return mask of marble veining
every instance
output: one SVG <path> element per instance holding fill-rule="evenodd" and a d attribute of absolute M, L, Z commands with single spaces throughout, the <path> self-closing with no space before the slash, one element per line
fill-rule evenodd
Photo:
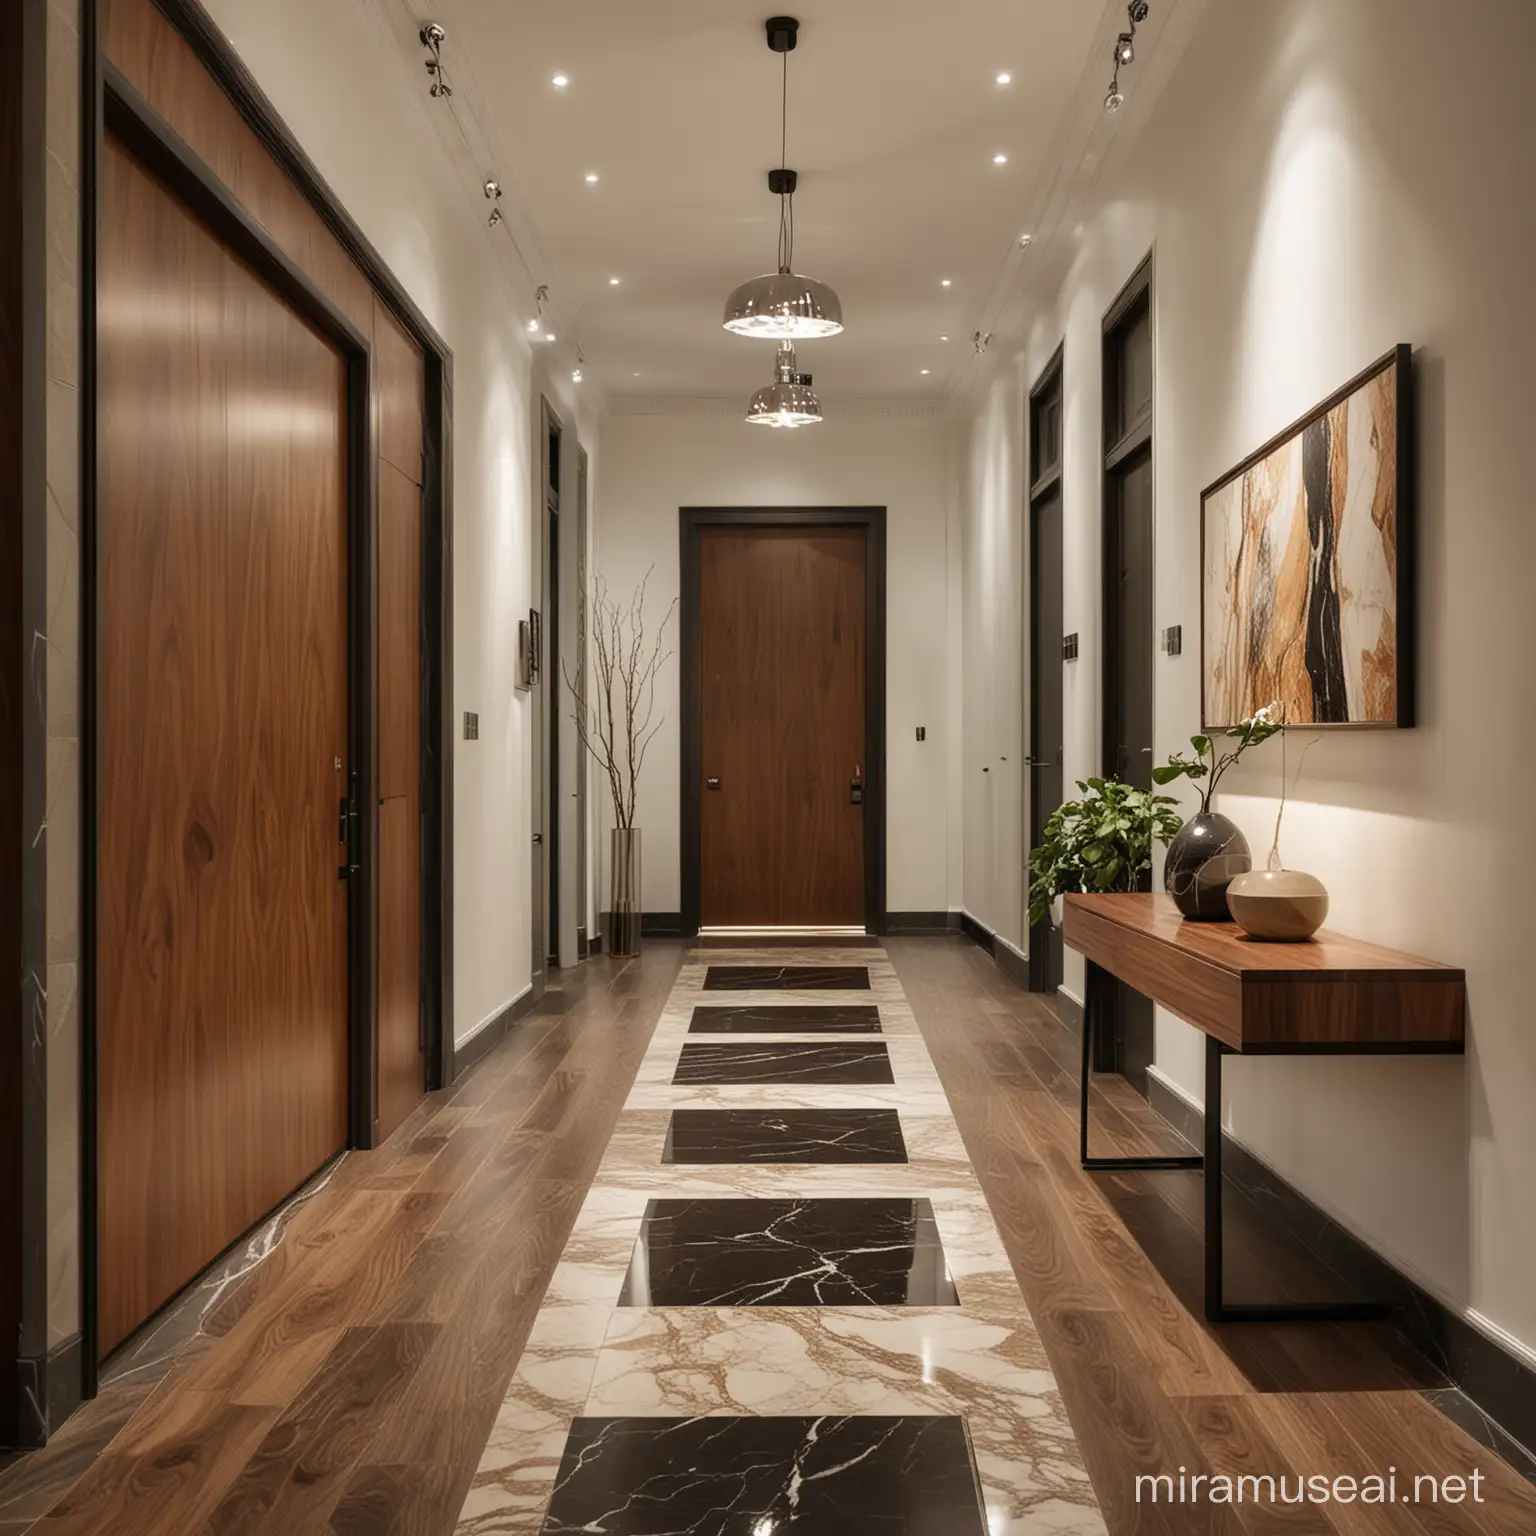
<path fill-rule="evenodd" d="M 763 1043 L 733 1041 L 724 1043 L 690 1042 L 684 1045 L 672 1080 L 676 1083 L 728 1084 L 759 1083 L 885 1084 L 894 1083 L 888 1048 L 883 1042 L 845 1041 Z"/>
<path fill-rule="evenodd" d="M 706 990 L 870 990 L 870 975 L 868 966 L 828 964 L 732 965 L 711 963 L 707 968 L 703 985 Z"/>
<path fill-rule="evenodd" d="M 544 1529 L 546 1536 L 582 1532 L 621 1536 L 842 1536 L 848 1531 L 894 1536 L 987 1536 L 964 1421 L 957 1417 L 816 1417 L 629 1419 L 578 1418 L 573 1424 Z"/>
<path fill-rule="evenodd" d="M 889 1306 L 958 1304 L 930 1201 L 893 1199 L 728 1199 L 654 1200 L 649 1202 L 619 1306 L 829 1306 L 870 1304 Z"/>
<path fill-rule="evenodd" d="M 461 1510 L 460 1534 L 598 1529 L 613 1536 L 757 1535 L 772 1511 L 721 1526 L 714 1505 L 646 1505 L 633 1497 L 681 1431 L 658 1442 L 643 1432 L 685 1423 L 723 1451 L 778 1417 L 813 1423 L 844 1417 L 862 1434 L 878 1421 L 956 1421 L 969 1444 L 967 1479 L 984 1517 L 942 1512 L 930 1528 L 897 1508 L 887 1522 L 873 1493 L 852 1510 L 773 1526 L 773 1536 L 829 1531 L 951 1531 L 999 1536 L 1104 1536 L 1105 1526 L 1061 1397 L 917 1021 L 885 952 L 847 947 L 697 950 L 685 958 L 556 1270 Z M 797 1133 L 853 1111 L 900 1136 L 906 1162 L 851 1162 L 772 1160 L 755 1136 L 775 1116 Z M 831 1047 L 844 1062 L 848 1048 L 886 1058 L 882 1081 L 852 1083 L 805 1074 L 786 1079 L 696 1080 L 678 1070 L 686 1056 L 717 1070 L 732 1055 L 774 1065 Z M 637 1435 L 624 1472 L 596 1477 L 592 1448 L 618 1449 L 614 1431 L 587 1434 L 587 1420 L 620 1421 Z M 831 968 L 865 973 L 862 995 L 830 997 L 812 975 Z M 886 1202 L 906 1214 L 905 1224 L 852 1229 L 846 1213 Z M 877 1031 L 805 1012 L 853 1004 Z M 728 1474 L 691 1457 L 693 1489 Z M 950 1291 L 926 1304 L 913 1273 Z M 773 1212 L 802 1213 L 776 1229 Z M 844 1219 L 805 1224 L 821 1211 Z M 718 980 L 733 967 L 729 992 Z"/>
<path fill-rule="evenodd" d="M 794 1163 L 845 1164 L 907 1163 L 907 1154 L 896 1110 L 829 1109 L 825 1110 L 679 1110 L 672 1115 L 660 1161 L 670 1164 Z"/>
<path fill-rule="evenodd" d="M 693 1008 L 689 1028 L 690 1033 L 811 1034 L 820 1032 L 842 1034 L 881 1032 L 879 1008 L 875 1005 L 827 1005 L 783 1004 L 750 1006 L 734 1005 L 701 1005 Z"/>

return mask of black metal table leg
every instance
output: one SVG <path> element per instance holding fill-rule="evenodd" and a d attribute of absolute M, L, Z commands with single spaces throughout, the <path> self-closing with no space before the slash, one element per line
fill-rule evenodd
<path fill-rule="evenodd" d="M 1346 1321 L 1379 1319 L 1390 1315 L 1385 1304 L 1333 1302 L 1276 1304 L 1227 1304 L 1224 1299 L 1224 1266 L 1222 1152 L 1222 1060 L 1231 1049 L 1212 1036 L 1206 1035 L 1204 1130 L 1204 1263 L 1205 1316 L 1211 1323 L 1305 1321 Z"/>
<path fill-rule="evenodd" d="M 1202 1167 L 1204 1160 L 1200 1155 L 1092 1157 L 1089 1153 L 1089 1108 L 1094 1032 L 1100 1003 L 1104 990 L 1098 968 L 1089 960 L 1085 991 L 1080 1098 L 1080 1164 L 1083 1169 L 1098 1171 L 1134 1170 L 1151 1171 Z"/>

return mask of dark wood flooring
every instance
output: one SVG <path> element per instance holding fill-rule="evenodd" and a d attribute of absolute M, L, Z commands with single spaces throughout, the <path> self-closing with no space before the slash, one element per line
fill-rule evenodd
<path fill-rule="evenodd" d="M 507 1382 L 682 958 L 677 942 L 649 941 L 640 961 L 594 960 L 573 973 L 459 1085 L 427 1100 L 381 1150 L 345 1157 L 326 1185 L 294 1212 L 277 1251 L 214 1308 L 160 1379 L 120 1371 L 47 1447 L 0 1470 L 0 1535 L 255 1533 L 265 1536 L 444 1536 L 450 1532 Z M 931 1049 L 1059 1381 L 1113 1536 L 1356 1536 L 1527 1536 L 1536 1530 L 1536 1491 L 1422 1396 L 1444 1381 L 1385 1324 L 1209 1328 L 1199 1315 L 1201 1197 L 1196 1174 L 1085 1175 L 1076 1163 L 1077 1036 L 966 940 L 909 938 L 887 944 Z M 1155 1506 L 1134 1500 L 1136 1474 L 1196 1471 L 1347 1474 L 1483 1472 L 1486 1502 L 1456 1506 Z M 1232 1294 L 1316 1293 L 1320 1279 L 1294 1246 L 1235 1201 L 1228 1213 Z M 1172 1133 L 1122 1081 L 1097 1080 L 1094 1135 L 1105 1151 L 1174 1149 Z"/>

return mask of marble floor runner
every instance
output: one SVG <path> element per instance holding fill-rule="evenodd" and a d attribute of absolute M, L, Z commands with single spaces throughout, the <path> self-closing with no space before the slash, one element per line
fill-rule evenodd
<path fill-rule="evenodd" d="M 1052 1374 L 914 1016 L 883 949 L 692 952 L 682 968 L 541 1308 L 458 1520 L 460 1533 L 598 1530 L 609 1536 L 792 1536 L 853 1529 L 895 1499 L 882 1531 L 950 1536 L 1103 1533 L 1102 1518 Z M 883 1161 L 751 1161 L 758 1122 L 792 1138 L 795 1156 L 850 1135 L 877 1136 Z M 674 1111 L 738 1111 L 717 1163 L 695 1161 L 709 1123 L 689 1127 L 689 1161 L 664 1161 Z M 781 1440 L 794 1465 L 792 1520 L 744 1519 Z M 748 1081 L 722 1081 L 695 1055 L 678 1079 L 686 1048 L 705 1043 L 744 1048 Z M 891 1082 L 836 1081 L 837 1045 L 849 1062 L 881 1053 Z M 741 1009 L 722 1034 L 690 1032 L 696 1009 Z M 955 1444 L 968 1445 L 975 1469 L 968 1494 L 956 1494 Z M 784 968 L 846 968 L 836 990 Z M 819 1131 L 814 1111 L 886 1110 L 886 1118 L 827 1119 Z M 857 1009 L 845 1034 L 814 1009 Z M 685 1304 L 640 1305 L 658 1289 Z M 787 1032 L 761 1028 L 781 1008 Z M 727 1052 L 718 1076 L 738 1073 Z"/>

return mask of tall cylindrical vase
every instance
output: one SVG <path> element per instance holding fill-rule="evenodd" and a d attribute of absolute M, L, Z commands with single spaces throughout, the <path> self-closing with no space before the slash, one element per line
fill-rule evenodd
<path fill-rule="evenodd" d="M 611 830 L 610 864 L 610 921 L 609 952 L 616 957 L 633 957 L 640 953 L 642 898 L 641 875 L 641 830 L 633 827 L 616 827 Z"/>

